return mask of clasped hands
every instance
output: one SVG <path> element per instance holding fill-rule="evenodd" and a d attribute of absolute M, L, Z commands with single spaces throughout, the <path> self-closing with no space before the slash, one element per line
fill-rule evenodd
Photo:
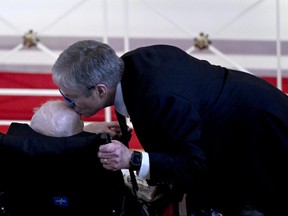
<path fill-rule="evenodd" d="M 97 133 L 108 133 L 110 134 L 112 139 L 111 143 L 106 144 L 102 145 L 99 147 L 98 156 L 104 168 L 115 171 L 116 170 L 129 168 L 129 162 L 133 151 L 128 148 L 122 143 L 118 141 L 122 134 L 121 129 L 118 122 L 117 121 L 114 121 L 110 122 L 95 122 L 88 124 L 84 126 L 84 131 L 88 132 Z M 127 129 L 131 131 L 131 128 Z"/>
<path fill-rule="evenodd" d="M 104 168 L 110 170 L 114 171 L 122 169 L 128 169 L 130 165 L 129 164 L 133 150 L 131 150 L 124 145 L 124 144 L 117 140 L 112 140 L 111 143 L 105 144 L 100 146 L 99 149 L 97 156 L 99 157 L 101 163 L 102 163 Z"/>

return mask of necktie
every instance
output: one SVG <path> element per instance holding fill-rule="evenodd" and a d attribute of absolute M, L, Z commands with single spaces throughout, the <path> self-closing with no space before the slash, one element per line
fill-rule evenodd
<path fill-rule="evenodd" d="M 129 142 L 131 138 L 131 130 L 128 131 L 128 127 L 126 123 L 126 119 L 125 116 L 121 115 L 120 113 L 115 110 L 116 115 L 120 126 L 122 135 L 120 139 L 121 142 L 129 148 Z M 138 186 L 135 175 L 133 170 L 129 169 L 129 171 L 133 188 L 135 195 L 136 196 L 137 196 Z"/>
<path fill-rule="evenodd" d="M 131 131 L 132 130 L 128 131 L 128 127 L 126 123 L 126 119 L 125 116 L 121 115 L 119 112 L 115 111 L 117 118 L 121 129 L 122 137 L 121 135 L 120 141 L 128 147 L 130 146 L 128 145 L 131 138 Z"/>

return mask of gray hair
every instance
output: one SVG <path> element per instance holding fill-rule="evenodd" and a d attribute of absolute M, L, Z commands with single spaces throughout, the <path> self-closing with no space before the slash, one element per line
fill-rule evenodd
<path fill-rule="evenodd" d="M 124 63 L 122 59 L 116 55 L 116 52 L 108 45 L 97 41 L 91 40 L 82 40 L 84 41 L 79 41 L 73 44 L 63 51 L 58 58 L 52 68 L 52 77 L 54 82 L 58 85 L 62 84 L 65 88 L 70 89 L 79 90 L 83 92 L 86 92 L 93 87 L 98 84 L 104 84 L 108 87 L 115 88 L 120 81 L 122 77 L 124 69 Z"/>
<path fill-rule="evenodd" d="M 60 137 L 65 137 L 74 135 L 83 131 L 84 124 L 80 115 L 74 111 L 71 107 L 66 104 L 66 102 L 58 100 L 51 100 L 46 102 L 40 107 L 35 109 L 30 123 L 30 127 L 35 131 L 39 133 L 47 136 Z"/>

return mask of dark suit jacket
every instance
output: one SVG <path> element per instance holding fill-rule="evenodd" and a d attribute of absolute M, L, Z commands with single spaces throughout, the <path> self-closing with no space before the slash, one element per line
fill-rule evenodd
<path fill-rule="evenodd" d="M 121 56 L 125 63 L 125 72 L 121 83 L 125 103 L 136 133 L 142 146 L 149 154 L 151 180 L 158 183 L 173 182 L 195 198 L 190 204 L 214 206 L 228 212 L 242 204 L 251 203 L 268 211 L 270 207 L 273 211 L 277 203 L 282 204 L 280 195 L 287 196 L 288 144 L 288 97 L 282 92 L 267 82 L 248 73 L 227 69 L 220 66 L 212 65 L 206 61 L 197 59 L 175 47 L 163 45 L 156 45 L 135 50 Z"/>
<path fill-rule="evenodd" d="M 15 216 L 29 215 L 33 216 L 40 215 L 44 216 L 92 215 L 97 215 L 100 211 L 102 215 L 109 216 L 116 215 L 122 211 L 124 199 L 126 191 L 123 176 L 121 171 L 109 171 L 104 169 L 97 156 L 99 145 L 103 143 L 101 134 L 96 134 L 83 132 L 73 136 L 60 138 L 44 136 L 35 132 L 26 124 L 12 123 L 0 146 L 0 169 L 1 173 L 0 184 L 0 192 L 4 192 L 5 197 L 0 197 L 0 206 L 4 203 L 10 215 Z M 68 201 L 68 205 L 58 206 L 57 201 L 63 198 Z"/>

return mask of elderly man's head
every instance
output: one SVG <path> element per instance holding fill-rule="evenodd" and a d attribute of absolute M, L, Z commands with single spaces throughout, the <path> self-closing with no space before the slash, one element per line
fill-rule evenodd
<path fill-rule="evenodd" d="M 69 106 L 63 101 L 57 100 L 52 100 L 46 102 L 40 107 L 36 109 L 34 114 L 31 120 L 30 127 L 37 132 L 44 135 L 56 137 L 72 136 L 83 131 L 84 124 L 80 115 L 77 113 Z"/>

